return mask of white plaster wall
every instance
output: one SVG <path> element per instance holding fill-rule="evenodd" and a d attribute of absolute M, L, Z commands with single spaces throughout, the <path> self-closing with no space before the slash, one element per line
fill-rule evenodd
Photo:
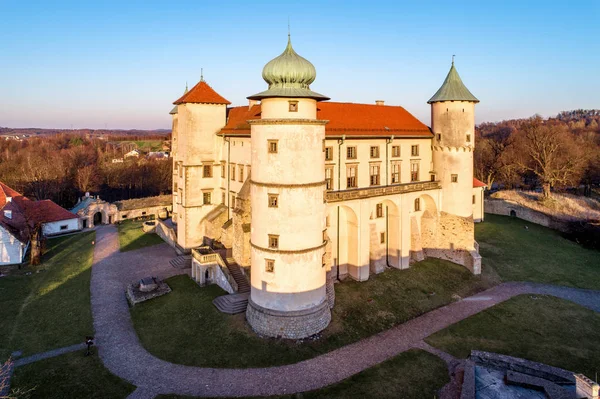
<path fill-rule="evenodd" d="M 0 265 L 18 264 L 21 263 L 23 252 L 25 245 L 18 240 L 5 229 L 0 225 Z"/>
<path fill-rule="evenodd" d="M 261 119 L 317 119 L 317 103 L 315 99 L 301 98 L 269 98 L 267 99 L 263 99 L 261 103 Z M 289 101 L 298 101 L 297 112 L 289 112 Z"/>
<path fill-rule="evenodd" d="M 43 235 L 47 236 L 57 234 L 62 234 L 71 232 L 81 230 L 81 223 L 79 218 L 75 217 L 76 218 L 71 219 L 53 222 L 45 223 L 42 226 L 42 231 Z M 61 226 L 67 226 L 67 228 L 61 231 Z"/>
<path fill-rule="evenodd" d="M 474 187 L 472 193 L 475 199 L 475 203 L 473 205 L 473 218 L 475 222 L 480 222 L 484 220 L 484 187 Z"/>
<path fill-rule="evenodd" d="M 190 103 L 179 105 L 178 110 L 178 158 L 183 161 L 184 165 L 197 165 L 204 161 L 214 161 L 215 135 L 226 123 L 226 105 L 208 104 L 195 104 Z"/>

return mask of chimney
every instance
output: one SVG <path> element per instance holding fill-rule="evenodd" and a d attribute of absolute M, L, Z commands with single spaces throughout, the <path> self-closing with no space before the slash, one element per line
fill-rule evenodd
<path fill-rule="evenodd" d="M 383 106 L 384 104 L 384 100 L 377 100 L 376 99 L 375 104 L 379 106 Z"/>
<path fill-rule="evenodd" d="M 254 105 L 258 105 L 259 101 L 257 100 L 253 100 L 249 99 L 249 109 L 251 109 Z"/>

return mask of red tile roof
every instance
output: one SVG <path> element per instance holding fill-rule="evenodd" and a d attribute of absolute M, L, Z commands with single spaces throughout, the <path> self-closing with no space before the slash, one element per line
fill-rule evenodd
<path fill-rule="evenodd" d="M 22 195 L 6 185 L 4 183 L 0 182 L 0 208 L 2 208 L 6 203 L 8 198 L 22 197 Z"/>
<path fill-rule="evenodd" d="M 227 105 L 231 104 L 230 102 L 220 95 L 205 82 L 202 80 L 197 84 L 190 90 L 177 100 L 173 103 L 176 105 L 186 103 L 200 103 L 219 104 L 223 104 Z"/>
<path fill-rule="evenodd" d="M 330 121 L 325 127 L 327 136 L 339 136 L 343 135 L 354 136 L 414 136 L 428 138 L 433 137 L 430 129 L 402 107 L 398 106 L 393 106 L 347 103 L 326 102 L 317 104 L 317 118 Z M 250 127 L 246 120 L 261 119 L 261 105 L 254 105 L 250 107 L 233 107 L 228 109 L 228 120 L 226 125 L 220 132 L 221 134 L 232 135 L 238 134 L 243 135 L 250 135 Z"/>
<path fill-rule="evenodd" d="M 30 201 L 27 210 L 29 217 L 36 222 L 47 223 L 78 218 L 78 216 L 66 210 L 50 200 L 43 200 L 39 201 Z"/>
<path fill-rule="evenodd" d="M 487 187 L 487 185 L 479 180 L 475 178 L 473 178 L 473 186 L 474 188 L 479 187 Z"/>

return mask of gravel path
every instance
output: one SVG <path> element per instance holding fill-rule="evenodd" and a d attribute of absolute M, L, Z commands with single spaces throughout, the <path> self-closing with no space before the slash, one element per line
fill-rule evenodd
<path fill-rule="evenodd" d="M 473 296 L 432 311 L 391 329 L 312 359 L 285 366 L 256 369 L 220 369 L 193 367 L 173 364 L 154 357 L 142 347 L 133 327 L 124 293 L 127 283 L 149 275 L 165 278 L 182 272 L 169 266 L 169 260 L 176 256 L 174 251 L 165 244 L 119 254 L 117 230 L 114 226 L 104 226 L 97 230 L 97 236 L 91 285 L 92 307 L 98 352 L 106 367 L 114 374 L 138 386 L 130 398 L 151 398 L 160 393 L 210 397 L 261 396 L 288 394 L 316 389 L 335 383 L 391 358 L 415 346 L 419 346 L 424 338 L 448 326 L 519 294 L 548 294 L 567 299 L 596 311 L 600 311 L 600 292 L 527 283 L 505 283 Z M 198 337 L 197 344 L 202 345 L 202 337 Z"/>

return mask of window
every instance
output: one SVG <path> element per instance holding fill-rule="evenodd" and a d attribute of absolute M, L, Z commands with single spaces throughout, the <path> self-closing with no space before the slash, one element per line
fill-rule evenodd
<path fill-rule="evenodd" d="M 6 217 L 8 219 L 12 219 L 12 210 L 4 210 L 4 217 Z"/>
<path fill-rule="evenodd" d="M 467 142 L 471 142 L 471 135 L 469 134 L 466 135 L 466 140 Z"/>
<path fill-rule="evenodd" d="M 476 196 L 474 195 L 472 195 L 472 204 L 475 204 L 476 202 Z"/>
<path fill-rule="evenodd" d="M 244 181 L 244 169 L 243 165 L 240 165 L 239 168 L 239 181 L 242 182 Z"/>
<path fill-rule="evenodd" d="M 333 167 L 327 167 L 325 170 L 325 176 L 326 186 L 326 190 L 332 190 L 333 188 Z"/>
<path fill-rule="evenodd" d="M 204 165 L 203 168 L 203 176 L 204 178 L 208 178 L 212 177 L 212 165 Z"/>
<path fill-rule="evenodd" d="M 126 214 L 124 214 L 120 217 L 122 217 L 122 219 L 127 219 L 128 215 Z"/>
<path fill-rule="evenodd" d="M 226 176 L 226 164 L 227 163 L 223 162 L 221 164 L 221 178 L 225 178 Z"/>
<path fill-rule="evenodd" d="M 452 174 L 451 177 L 451 182 L 453 183 L 457 183 L 458 179 L 458 175 L 456 174 Z"/>
<path fill-rule="evenodd" d="M 62 230 L 66 230 L 68 229 L 68 225 L 61 225 L 60 228 L 61 232 Z"/>
<path fill-rule="evenodd" d="M 431 174 L 430 177 L 431 181 L 434 182 L 435 180 L 435 174 Z"/>
<path fill-rule="evenodd" d="M 356 175 L 357 167 L 356 165 L 352 165 L 347 167 L 347 188 L 353 188 L 357 187 L 357 182 Z"/>
<path fill-rule="evenodd" d="M 379 146 L 371 146 L 370 149 L 370 157 L 373 158 L 379 158 Z"/>
<path fill-rule="evenodd" d="M 386 238 L 385 236 L 385 232 L 381 232 L 380 235 L 380 243 L 383 244 L 386 242 L 385 238 Z"/>
<path fill-rule="evenodd" d="M 419 211 L 421 210 L 420 203 L 420 198 L 416 198 L 414 201 L 414 209 L 415 211 Z"/>
<path fill-rule="evenodd" d="M 393 162 L 391 166 L 391 184 L 400 183 L 400 163 L 398 162 Z"/>
<path fill-rule="evenodd" d="M 176 193 L 178 189 L 178 185 L 177 181 L 174 181 L 173 184 L 174 186 L 173 191 Z"/>
<path fill-rule="evenodd" d="M 271 153 L 278 153 L 278 140 L 268 140 L 268 152 Z"/>
<path fill-rule="evenodd" d="M 222 198 L 221 203 L 224 204 L 226 203 L 226 195 L 223 191 L 222 194 Z"/>
<path fill-rule="evenodd" d="M 251 167 L 249 164 L 247 167 L 247 174 L 248 178 L 251 178 Z"/>
<path fill-rule="evenodd" d="M 325 150 L 325 160 L 328 161 L 332 160 L 333 158 L 333 147 L 326 147 Z"/>
<path fill-rule="evenodd" d="M 277 208 L 278 206 L 278 194 L 268 194 L 268 206 L 273 208 Z"/>
<path fill-rule="evenodd" d="M 411 148 L 411 156 L 418 156 L 419 154 L 419 145 L 412 145 Z"/>
<path fill-rule="evenodd" d="M 347 159 L 356 159 L 356 147 L 352 146 L 353 147 L 347 147 Z"/>
<path fill-rule="evenodd" d="M 441 141 L 441 134 L 438 133 L 437 136 L 437 140 L 440 141 Z"/>
<path fill-rule="evenodd" d="M 382 203 L 378 203 L 376 206 L 376 217 L 379 218 L 383 217 L 383 205 Z"/>
<path fill-rule="evenodd" d="M 411 182 L 414 182 L 419 181 L 419 163 L 417 162 L 411 162 Z"/>
<path fill-rule="evenodd" d="M 380 167 L 377 163 L 377 165 L 370 165 L 370 185 L 372 186 L 381 184 L 380 183 Z"/>
<path fill-rule="evenodd" d="M 231 201 L 230 206 L 231 208 L 235 208 L 236 202 L 235 194 L 231 196 Z"/>
<path fill-rule="evenodd" d="M 183 176 L 183 166 L 181 165 L 180 164 L 178 169 L 179 173 L 179 177 L 182 178 Z"/>
<path fill-rule="evenodd" d="M 275 261 L 271 259 L 265 259 L 265 271 L 269 273 L 273 273 L 274 271 L 274 265 Z"/>
<path fill-rule="evenodd" d="M 297 112 L 298 110 L 298 101 L 288 101 L 289 105 L 289 112 Z"/>
<path fill-rule="evenodd" d="M 145 216 L 147 212 L 145 212 L 145 211 L 141 213 L 143 217 L 144 216 Z"/>
<path fill-rule="evenodd" d="M 211 204 L 211 193 L 209 192 L 204 192 L 203 195 L 203 204 L 206 205 Z"/>
<path fill-rule="evenodd" d="M 235 164 L 231 164 L 231 171 L 230 178 L 231 180 L 235 180 L 236 165 Z"/>
<path fill-rule="evenodd" d="M 277 235 L 268 235 L 269 244 L 269 248 L 274 249 L 278 249 L 278 240 L 279 236 Z"/>
<path fill-rule="evenodd" d="M 392 146 L 392 157 L 399 157 L 400 155 L 400 146 Z"/>

